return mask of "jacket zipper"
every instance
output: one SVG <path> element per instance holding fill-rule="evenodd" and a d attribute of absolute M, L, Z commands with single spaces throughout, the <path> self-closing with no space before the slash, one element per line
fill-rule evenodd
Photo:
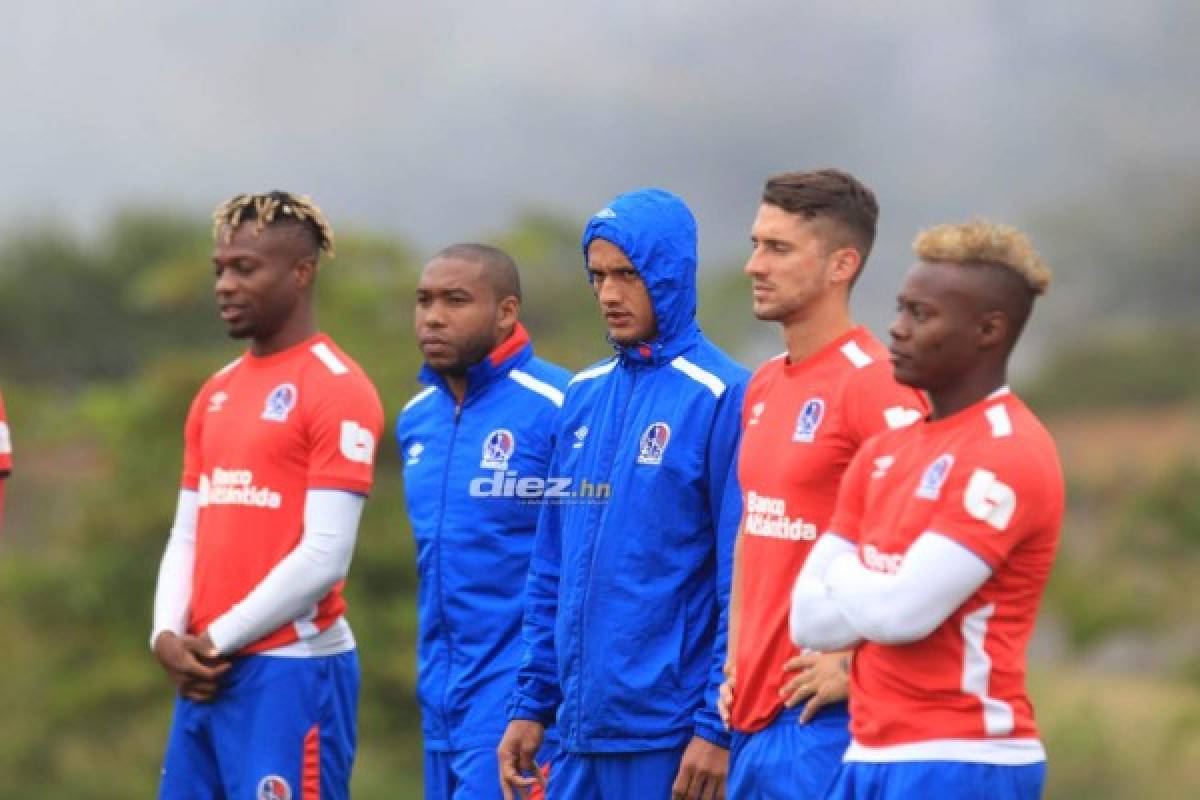
<path fill-rule="evenodd" d="M 442 696 L 442 720 L 446 731 L 447 743 L 452 746 L 450 741 L 452 726 L 450 725 L 447 702 L 447 695 L 450 683 L 450 675 L 452 667 L 452 643 L 449 623 L 445 612 L 443 563 L 442 554 L 442 535 L 450 470 L 453 460 L 453 454 L 462 411 L 462 404 L 456 404 L 450 441 L 447 453 L 441 489 L 436 544 L 438 577 L 437 584 L 439 611 L 446 648 L 446 670 Z"/>
<path fill-rule="evenodd" d="M 579 653 L 577 688 L 576 687 L 576 746 L 582 746 L 583 742 L 579 741 L 582 735 L 583 695 L 585 640 L 587 609 L 592 576 L 595 570 L 595 561 L 600 538 L 611 503 L 605 503 L 597 522 L 596 533 L 592 540 L 588 561 L 588 570 L 584 580 L 583 595 L 580 606 Z M 613 448 L 606 476 L 606 482 L 611 482 L 613 471 L 620 446 L 620 440 L 625 420 L 639 373 L 634 369 L 630 369 L 630 384 L 615 429 L 617 440 Z"/>

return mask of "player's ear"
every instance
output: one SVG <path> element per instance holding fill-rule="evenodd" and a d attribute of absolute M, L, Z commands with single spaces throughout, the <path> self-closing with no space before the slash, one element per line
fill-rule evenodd
<path fill-rule="evenodd" d="M 979 319 L 978 327 L 981 348 L 988 349 L 999 346 L 1003 346 L 1007 343 L 1010 326 L 1010 320 L 1004 311 L 996 309 L 984 312 Z"/>
<path fill-rule="evenodd" d="M 305 257 L 296 262 L 293 268 L 293 277 L 296 282 L 297 288 L 304 290 L 309 289 L 315 281 L 317 265 L 315 257 Z"/>
<path fill-rule="evenodd" d="M 836 249 L 831 255 L 830 281 L 835 284 L 849 286 L 860 271 L 862 264 L 861 257 L 857 249 L 850 247 Z"/>
<path fill-rule="evenodd" d="M 519 313 L 520 301 L 515 295 L 510 295 L 500 300 L 498 305 L 497 322 L 497 327 L 503 329 L 511 328 L 517 321 Z"/>

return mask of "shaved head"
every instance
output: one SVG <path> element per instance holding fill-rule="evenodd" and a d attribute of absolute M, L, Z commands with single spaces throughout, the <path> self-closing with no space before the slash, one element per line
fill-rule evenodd
<path fill-rule="evenodd" d="M 490 287 L 496 300 L 511 296 L 521 300 L 521 290 L 518 269 L 514 259 L 502 250 L 489 245 L 476 243 L 458 243 L 444 248 L 435 255 L 433 260 L 444 259 L 452 259 L 477 263 L 481 268 L 481 277 Z"/>
<path fill-rule="evenodd" d="M 947 268 L 948 288 L 968 312 L 977 317 L 997 312 L 1001 313 L 1006 321 L 1005 351 L 1012 351 L 1031 313 L 1036 295 L 1023 277 L 1005 266 L 986 262 L 952 263 L 931 261 L 926 263 Z"/>

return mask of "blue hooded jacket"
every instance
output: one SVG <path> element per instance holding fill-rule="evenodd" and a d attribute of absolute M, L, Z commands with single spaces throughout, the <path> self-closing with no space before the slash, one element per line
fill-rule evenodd
<path fill-rule="evenodd" d="M 418 697 L 422 711 L 425 749 L 448 752 L 497 746 L 505 728 L 505 706 L 513 689 L 522 649 L 520 635 L 525 582 L 540 505 L 516 493 L 519 479 L 544 479 L 550 461 L 554 423 L 570 372 L 535 357 L 525 329 L 519 325 L 513 334 L 488 357 L 467 370 L 467 389 L 460 407 L 443 378 L 426 365 L 419 376 L 428 386 L 408 403 L 397 419 L 396 434 L 403 470 L 406 505 L 416 544 L 418 579 Z"/>
<path fill-rule="evenodd" d="M 696 735 L 728 748 L 728 736 L 715 710 L 725 654 L 725 633 L 719 627 L 720 611 L 728 603 L 733 545 L 742 507 L 735 470 L 741 403 L 749 373 L 704 338 L 696 322 L 696 227 L 691 213 L 679 198 L 663 190 L 649 189 L 622 195 L 590 220 L 581 240 L 585 254 L 592 240 L 600 237 L 618 246 L 637 269 L 648 290 L 656 317 L 657 337 L 644 345 L 617 348 L 616 357 L 579 372 L 569 385 L 559 417 L 551 475 L 570 479 L 576 497 L 544 504 L 530 567 L 524 633 L 527 647 L 508 717 L 558 723 L 563 748 L 571 752 L 633 752 L 682 746 Z"/>

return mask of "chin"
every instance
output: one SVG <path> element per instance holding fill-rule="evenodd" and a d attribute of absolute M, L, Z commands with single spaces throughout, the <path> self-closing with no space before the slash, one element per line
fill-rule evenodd
<path fill-rule="evenodd" d="M 922 384 L 919 376 L 897 367 L 893 366 L 893 377 L 896 383 L 901 385 L 920 390 L 925 388 Z"/>
<path fill-rule="evenodd" d="M 426 360 L 430 368 L 435 372 L 444 376 L 458 376 L 465 375 L 467 371 L 467 366 L 462 361 L 455 359 L 443 359 Z"/>
<path fill-rule="evenodd" d="M 784 317 L 785 313 L 775 304 L 761 303 L 752 303 L 752 313 L 755 318 L 761 321 L 778 321 Z"/>

